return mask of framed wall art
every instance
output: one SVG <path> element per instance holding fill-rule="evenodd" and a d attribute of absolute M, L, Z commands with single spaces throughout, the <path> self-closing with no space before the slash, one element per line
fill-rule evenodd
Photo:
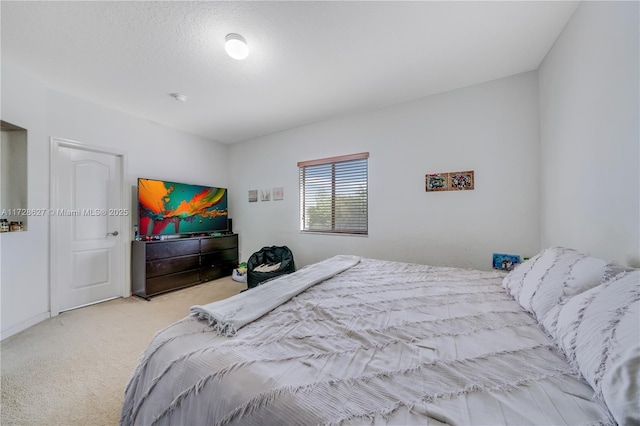
<path fill-rule="evenodd" d="M 273 200 L 275 201 L 279 200 L 283 200 L 283 197 L 284 191 L 283 187 L 274 187 L 273 190 Z"/>
<path fill-rule="evenodd" d="M 463 171 L 459 172 L 435 173 L 425 175 L 426 192 L 448 191 L 463 190 L 473 190 L 475 185 L 474 178 L 474 171 Z"/>
<path fill-rule="evenodd" d="M 426 174 L 426 192 L 439 191 L 444 191 L 448 190 L 447 185 L 448 187 L 448 180 L 447 173 L 436 173 L 432 174 Z"/>
<path fill-rule="evenodd" d="M 449 190 L 474 190 L 474 171 L 463 171 L 461 172 L 454 172 L 448 173 L 449 179 L 449 184 L 448 186 Z"/>

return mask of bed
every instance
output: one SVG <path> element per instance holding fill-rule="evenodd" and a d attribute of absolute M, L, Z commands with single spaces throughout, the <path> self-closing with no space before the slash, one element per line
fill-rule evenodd
<path fill-rule="evenodd" d="M 158 333 L 145 351 L 126 388 L 121 418 L 122 425 L 220 425 L 381 424 L 452 425 L 473 424 L 608 425 L 638 423 L 638 397 L 640 271 L 617 267 L 573 250 L 555 247 L 543 251 L 511 272 L 470 270 L 352 257 L 350 265 L 324 277 L 315 264 L 220 302 L 204 305 L 214 312 L 218 306 L 223 314 L 217 317 L 197 311 Z M 223 320 L 247 310 L 255 316 L 233 324 Z M 264 313 L 254 308 L 262 303 L 275 305 Z M 311 277 L 303 286 L 296 281 Z M 331 266 L 333 258 L 320 263 Z"/>

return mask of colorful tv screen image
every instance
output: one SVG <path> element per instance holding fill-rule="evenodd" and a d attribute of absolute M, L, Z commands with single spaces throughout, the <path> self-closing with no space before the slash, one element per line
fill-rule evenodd
<path fill-rule="evenodd" d="M 227 189 L 158 180 L 138 178 L 139 225 L 139 236 L 148 236 L 182 234 L 192 234 L 226 231 L 228 211 L 227 200 Z"/>

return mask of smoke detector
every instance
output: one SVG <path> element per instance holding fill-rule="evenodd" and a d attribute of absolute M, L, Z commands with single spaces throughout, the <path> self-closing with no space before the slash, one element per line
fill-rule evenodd
<path fill-rule="evenodd" d="M 176 101 L 185 102 L 186 102 L 187 98 L 187 96 L 183 94 L 177 93 L 171 93 L 170 96 L 174 98 Z"/>

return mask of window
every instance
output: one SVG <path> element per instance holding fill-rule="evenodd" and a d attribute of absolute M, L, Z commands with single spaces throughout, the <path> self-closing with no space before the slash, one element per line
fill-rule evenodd
<path fill-rule="evenodd" d="M 357 234 L 368 234 L 368 182 L 367 171 L 369 152 L 351 155 L 307 161 L 298 163 L 300 180 L 300 231 Z"/>

